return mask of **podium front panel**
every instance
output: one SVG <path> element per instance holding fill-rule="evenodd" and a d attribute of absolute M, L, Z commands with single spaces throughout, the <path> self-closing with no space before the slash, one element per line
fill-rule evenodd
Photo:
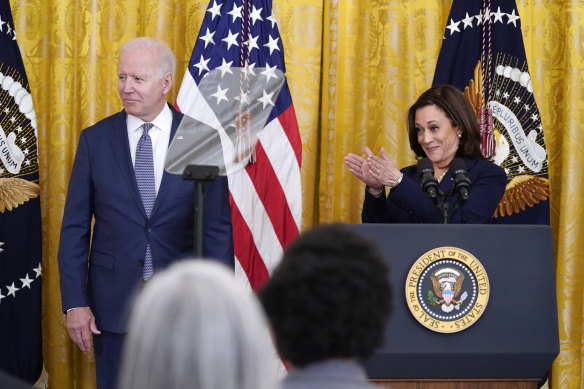
<path fill-rule="evenodd" d="M 431 379 L 475 378 L 533 378 L 545 375 L 559 351 L 555 272 L 551 228 L 547 226 L 506 225 L 350 224 L 355 230 L 378 243 L 390 270 L 390 280 L 393 290 L 393 311 L 385 332 L 385 343 L 364 364 L 370 379 L 426 378 Z M 473 325 L 459 332 L 442 334 L 423 327 L 412 315 L 405 300 L 405 281 L 411 266 L 425 252 L 443 246 L 451 246 L 468 251 L 482 263 L 488 275 L 490 286 L 490 297 L 484 313 Z"/>

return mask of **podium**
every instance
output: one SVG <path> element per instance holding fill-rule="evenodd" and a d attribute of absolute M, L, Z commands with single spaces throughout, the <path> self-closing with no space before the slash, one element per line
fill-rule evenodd
<path fill-rule="evenodd" d="M 397 389 L 404 388 L 430 389 L 453 388 L 537 388 L 537 384 L 546 374 L 559 351 L 559 344 L 554 260 L 551 228 L 547 226 L 507 225 L 350 224 L 357 232 L 377 242 L 390 269 L 390 280 L 393 290 L 393 311 L 385 331 L 385 343 L 367 360 L 363 362 L 370 379 L 385 387 Z M 459 248 L 472 254 L 483 266 L 488 276 L 490 295 L 483 313 L 473 324 L 458 332 L 450 333 L 437 332 L 423 326 L 411 312 L 406 301 L 406 278 L 413 264 L 425 253 L 436 248 L 445 246 Z"/>

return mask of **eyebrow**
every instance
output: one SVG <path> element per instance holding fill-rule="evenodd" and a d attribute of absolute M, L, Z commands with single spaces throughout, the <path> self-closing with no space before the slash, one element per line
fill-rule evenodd
<path fill-rule="evenodd" d="M 437 124 L 441 123 L 437 120 L 431 120 L 425 123 L 427 125 L 433 124 Z M 420 125 L 417 121 L 415 124 L 416 126 L 420 126 Z"/>

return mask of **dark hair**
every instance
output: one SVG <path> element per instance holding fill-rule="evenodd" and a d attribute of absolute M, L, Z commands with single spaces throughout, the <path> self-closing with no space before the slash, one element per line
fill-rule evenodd
<path fill-rule="evenodd" d="M 457 151 L 456 155 L 479 159 L 484 159 L 480 149 L 481 141 L 480 126 L 476 115 L 466 96 L 456 87 L 449 85 L 439 85 L 431 88 L 424 92 L 408 110 L 407 121 L 410 146 L 413 152 L 420 157 L 427 157 L 418 141 L 417 136 L 415 122 L 415 117 L 416 111 L 420 108 L 433 105 L 445 113 L 446 117 L 451 121 L 451 124 L 461 130 L 460 146 Z"/>
<path fill-rule="evenodd" d="M 382 343 L 385 325 L 391 310 L 391 290 L 388 279 L 388 270 L 375 244 L 340 223 L 317 227 L 301 235 L 286 249 L 283 259 L 268 281 L 258 293 L 274 332 L 279 354 L 297 367 L 332 358 L 366 358 Z"/>

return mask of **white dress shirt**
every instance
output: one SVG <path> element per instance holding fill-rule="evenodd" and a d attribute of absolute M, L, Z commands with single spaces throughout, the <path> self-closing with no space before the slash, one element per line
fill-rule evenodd
<path fill-rule="evenodd" d="M 152 141 L 154 168 L 156 191 L 157 196 L 160 187 L 168 149 L 173 116 L 171 110 L 165 103 L 164 108 L 158 116 L 151 122 L 154 126 L 148 132 Z M 143 120 L 131 115 L 127 115 L 127 126 L 132 163 L 135 167 L 135 157 L 137 144 L 143 132 L 142 126 L 144 122 Z"/>

